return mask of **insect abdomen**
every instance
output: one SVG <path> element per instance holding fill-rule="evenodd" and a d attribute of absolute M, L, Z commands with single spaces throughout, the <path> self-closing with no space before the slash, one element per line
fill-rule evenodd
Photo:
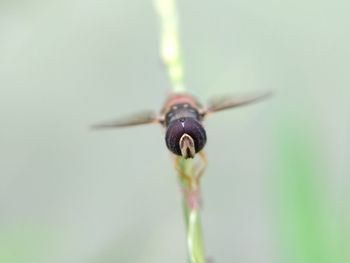
<path fill-rule="evenodd" d="M 184 135 L 188 135 L 193 141 L 194 145 L 194 152 L 197 153 L 202 150 L 206 143 L 207 138 L 205 130 L 200 122 L 193 118 L 181 118 L 172 121 L 168 126 L 165 137 L 167 148 L 172 152 L 177 155 L 183 155 L 183 152 L 188 152 L 187 150 L 181 149 L 180 144 L 181 139 Z M 187 154 L 184 158 L 192 157 Z"/>

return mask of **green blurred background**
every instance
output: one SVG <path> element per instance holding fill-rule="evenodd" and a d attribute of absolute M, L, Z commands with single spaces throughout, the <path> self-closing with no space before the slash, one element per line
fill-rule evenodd
<path fill-rule="evenodd" d="M 186 262 L 186 246 L 180 199 L 180 193 L 170 155 L 165 147 L 162 128 L 151 126 L 95 133 L 88 128 L 93 123 L 143 109 L 159 109 L 169 90 L 169 83 L 159 56 L 159 23 L 151 1 L 89 0 L 14 1 L 0 1 L 0 263 L 39 263 Z M 197 1 L 180 0 L 178 4 L 187 88 L 204 101 L 212 95 L 227 93 L 275 90 L 274 98 L 256 105 L 214 115 L 205 122 L 208 135 L 207 152 L 210 165 L 202 182 L 203 200 L 203 223 L 207 254 L 217 262 L 274 263 L 333 263 L 350 262 L 349 158 L 350 154 L 349 84 L 350 34 L 349 4 L 345 1 Z"/>

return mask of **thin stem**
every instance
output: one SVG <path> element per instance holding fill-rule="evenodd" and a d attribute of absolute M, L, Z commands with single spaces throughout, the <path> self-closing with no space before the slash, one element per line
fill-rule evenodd
<path fill-rule="evenodd" d="M 189 258 L 189 263 L 205 263 L 205 256 L 203 240 L 202 229 L 200 217 L 200 186 L 199 182 L 200 176 L 200 171 L 194 163 L 196 161 L 193 159 L 185 159 L 181 157 L 177 157 L 177 167 L 179 176 L 179 180 L 183 194 L 183 203 L 184 219 L 186 224 L 187 236 L 187 242 Z"/>
<path fill-rule="evenodd" d="M 176 157 L 176 168 L 178 172 L 179 182 L 183 195 L 183 205 L 184 217 L 186 225 L 187 235 L 187 244 L 189 259 L 189 263 L 205 263 L 205 257 L 202 230 L 200 216 L 200 186 L 199 182 L 203 169 L 198 169 L 195 163 L 195 159 L 185 159 L 181 157 Z M 160 18 L 161 28 L 161 57 L 167 69 L 172 87 L 172 92 L 177 93 L 185 92 L 184 79 L 184 73 L 180 47 L 178 24 L 178 17 L 176 9 L 175 0 L 154 0 L 155 6 Z"/>
<path fill-rule="evenodd" d="M 154 0 L 155 6 L 160 18 L 161 30 L 161 36 L 160 53 L 162 60 L 165 64 L 172 86 L 172 92 L 185 92 L 184 79 L 184 73 L 182 60 L 181 55 L 179 35 L 178 30 L 178 18 L 175 4 L 175 0 Z"/>

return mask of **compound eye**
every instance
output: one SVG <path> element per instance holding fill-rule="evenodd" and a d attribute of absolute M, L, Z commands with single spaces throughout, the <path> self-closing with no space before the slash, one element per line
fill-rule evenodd
<path fill-rule="evenodd" d="M 206 143 L 206 133 L 202 125 L 196 120 L 192 118 L 184 118 L 172 121 L 169 125 L 166 132 L 165 139 L 167 147 L 170 151 L 177 155 L 182 156 L 183 151 L 181 151 L 181 145 L 180 147 L 181 138 L 184 139 L 183 135 L 186 134 L 193 140 L 195 153 L 196 153 L 203 149 Z"/>

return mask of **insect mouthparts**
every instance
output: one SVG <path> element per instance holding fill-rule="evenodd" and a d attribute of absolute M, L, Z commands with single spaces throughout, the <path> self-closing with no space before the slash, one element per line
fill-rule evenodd
<path fill-rule="evenodd" d="M 181 137 L 179 141 L 179 145 L 181 152 L 181 154 L 185 159 L 190 158 L 194 158 L 196 152 L 195 150 L 195 146 L 194 141 L 192 137 L 186 133 L 184 133 Z"/>

